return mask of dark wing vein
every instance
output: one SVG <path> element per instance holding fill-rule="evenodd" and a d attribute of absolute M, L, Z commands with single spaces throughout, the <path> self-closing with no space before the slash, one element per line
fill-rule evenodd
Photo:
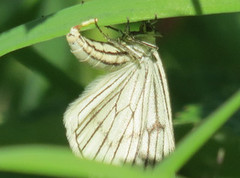
<path fill-rule="evenodd" d="M 134 111 L 131 107 L 130 105 L 130 108 L 132 112 L 133 121 L 133 125 L 131 137 L 130 144 L 128 148 L 127 154 L 125 158 L 124 163 L 125 164 L 129 155 L 130 150 L 132 146 L 132 142 L 133 140 L 135 127 L 134 126 L 135 116 L 134 118 L 135 110 L 136 110 L 139 103 L 139 101 L 141 97 L 141 94 L 138 99 L 137 104 L 134 109 Z M 132 92 L 130 101 L 134 100 L 133 99 L 133 94 L 135 93 L 136 85 L 138 81 L 139 77 L 139 75 L 138 75 L 134 83 L 134 85 L 133 92 Z"/>
<path fill-rule="evenodd" d="M 135 74 L 136 70 L 134 70 L 130 76 L 129 75 L 127 81 L 125 81 L 124 85 L 120 87 L 120 86 L 117 87 L 122 89 L 119 91 L 114 95 L 113 96 L 111 99 L 116 98 L 114 97 L 118 96 L 118 98 L 116 102 L 117 103 L 121 95 L 121 93 L 124 88 L 127 84 L 133 75 Z M 105 142 L 106 141 L 109 134 L 112 129 L 112 128 L 115 118 L 114 118 L 108 131 L 109 132 L 107 132 L 105 137 L 100 145 L 100 146 L 94 157 L 94 160 L 98 155 Z M 106 104 L 111 100 L 109 99 L 108 101 L 104 101 L 106 102 L 105 105 L 101 107 L 98 111 L 102 110 Z M 94 133 L 88 141 L 86 145 L 84 147 L 87 145 L 92 138 L 92 137 L 96 132 L 98 130 L 95 130 Z M 95 114 L 89 121 L 88 123 L 90 123 L 96 116 Z M 110 112 L 109 113 L 116 108 L 116 103 L 112 108 Z M 107 117 L 100 123 L 101 124 L 105 121 Z M 99 125 L 97 129 L 101 128 L 100 127 Z M 111 147 L 112 146 L 110 143 L 109 147 Z M 83 127 L 86 128 L 86 125 Z M 109 150 L 111 148 L 107 149 Z"/>
<path fill-rule="evenodd" d="M 145 71 L 145 76 L 143 88 L 141 94 L 143 98 L 142 101 L 141 105 L 142 103 L 141 117 L 140 122 L 141 124 L 139 136 L 140 140 L 139 138 L 137 145 L 137 149 L 132 163 L 134 165 L 136 161 L 137 155 L 138 157 L 139 151 L 141 146 L 142 138 L 144 123 L 143 124 L 144 119 L 144 115 L 143 111 L 144 105 L 145 105 L 147 104 L 143 102 L 145 102 L 145 91 L 146 83 L 148 75 L 148 68 L 146 68 Z M 144 67 L 146 67 L 145 65 Z"/>

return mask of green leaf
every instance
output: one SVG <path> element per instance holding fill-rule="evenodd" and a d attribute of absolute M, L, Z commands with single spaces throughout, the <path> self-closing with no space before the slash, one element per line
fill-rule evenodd
<path fill-rule="evenodd" d="M 159 18 L 174 17 L 194 15 L 202 15 L 218 13 L 240 12 L 240 1 L 238 0 L 186 0 L 177 0 L 179 1 L 171 0 L 166 1 L 164 0 L 141 0 L 143 1 L 135 0 L 95 0 L 97 1 L 92 0 L 69 8 L 64 9 L 48 16 L 40 18 L 28 23 L 24 24 L 5 32 L 0 35 L 0 56 L 1 56 L 15 50 L 64 35 L 68 32 L 71 27 L 91 18 L 99 18 L 99 25 L 110 25 L 122 23 L 125 23 L 127 18 L 132 22 L 141 21 L 155 18 L 156 15 Z M 86 28 L 88 29 L 95 27 L 93 25 Z"/>
<path fill-rule="evenodd" d="M 2 147 L 0 150 L 0 170 L 5 171 L 21 172 L 23 173 L 45 175 L 51 176 L 68 177 L 116 177 L 122 178 L 123 177 L 134 177 L 139 178 L 144 177 L 145 173 L 143 171 L 127 167 L 122 168 L 115 166 L 103 164 L 92 161 L 80 159 L 74 156 L 67 148 L 63 147 L 51 146 L 29 145 L 27 146 L 22 146 Z"/>

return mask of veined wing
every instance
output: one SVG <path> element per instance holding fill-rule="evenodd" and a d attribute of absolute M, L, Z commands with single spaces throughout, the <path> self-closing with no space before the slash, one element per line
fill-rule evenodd
<path fill-rule="evenodd" d="M 174 142 L 171 121 L 171 114 L 166 80 L 159 56 L 156 56 L 156 61 L 149 58 L 145 57 L 140 64 L 130 63 L 121 69 L 107 75 L 91 84 L 83 95 L 73 103 L 69 107 L 65 114 L 64 119 L 65 125 L 67 129 L 67 136 L 73 150 L 77 155 L 90 159 L 94 159 L 108 163 L 119 164 L 129 163 L 143 165 L 153 164 L 161 159 L 174 149 Z"/>
<path fill-rule="evenodd" d="M 146 78 L 146 82 L 150 82 L 145 84 L 145 94 L 144 98 L 143 111 L 146 111 L 145 115 L 143 115 L 144 119 L 144 123 L 143 128 L 141 135 L 141 141 L 140 148 L 136 154 L 137 156 L 135 160 L 138 165 L 144 163 L 144 166 L 153 165 L 161 160 L 166 156 L 173 151 L 175 146 L 174 141 L 174 137 L 173 133 L 171 113 L 170 102 L 167 83 L 163 67 L 159 56 L 157 51 L 153 49 L 152 53 L 153 59 L 147 57 L 147 61 L 145 62 L 146 68 Z"/>
<path fill-rule="evenodd" d="M 158 50 L 153 51 L 153 56 L 155 57 L 156 61 L 154 65 L 154 76 L 155 82 L 154 82 L 156 89 L 156 95 L 157 103 L 159 103 L 155 106 L 159 107 L 157 109 L 158 117 L 160 121 L 161 124 L 162 122 L 165 126 L 164 135 L 163 141 L 164 139 L 163 148 L 162 146 L 163 154 L 164 152 L 163 157 L 174 151 L 175 147 L 175 143 L 174 136 L 172 120 L 172 115 L 170 102 L 169 91 L 166 76 L 161 60 L 157 51 Z"/>

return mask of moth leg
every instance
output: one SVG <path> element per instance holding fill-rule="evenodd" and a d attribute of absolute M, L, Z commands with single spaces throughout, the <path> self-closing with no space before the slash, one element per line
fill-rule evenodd
<path fill-rule="evenodd" d="M 122 35 L 122 38 L 127 37 L 125 36 L 129 37 L 130 31 L 130 24 L 128 16 L 127 18 L 127 23 L 126 23 L 124 31 L 123 31 L 120 29 L 110 26 L 106 26 L 106 27 L 119 33 Z"/>
<path fill-rule="evenodd" d="M 94 18 L 83 22 L 79 25 L 74 26 L 73 28 L 74 28 L 80 31 L 82 27 L 86 27 L 87 26 L 95 23 L 95 24 L 99 31 L 104 37 L 108 42 L 109 43 L 113 45 L 115 47 L 122 51 L 128 52 L 129 56 L 131 56 L 134 62 L 135 60 L 138 64 L 139 59 L 143 56 L 140 56 L 135 52 L 129 48 L 127 46 L 124 41 L 123 43 L 120 39 L 117 41 L 110 38 L 104 33 L 98 25 L 98 23 L 97 25 L 98 19 L 96 18 Z"/>
<path fill-rule="evenodd" d="M 125 35 L 123 31 L 120 29 L 118 29 L 114 27 L 110 26 L 106 26 L 106 28 L 108 28 L 117 32 L 121 34 L 122 36 Z"/>
<path fill-rule="evenodd" d="M 127 18 L 127 22 L 125 28 L 125 32 L 126 34 L 130 34 L 130 22 L 128 16 Z"/>
<path fill-rule="evenodd" d="M 128 54 L 135 60 L 133 61 L 137 60 L 138 63 L 138 60 L 142 57 L 140 56 L 135 52 L 128 47 L 127 47 L 126 43 L 121 40 L 122 39 L 114 40 L 110 38 L 103 32 L 99 26 L 98 25 L 96 20 L 95 23 L 95 24 L 98 29 L 100 32 L 101 33 L 102 33 L 106 40 L 115 47 L 121 50 L 121 51 L 125 51 L 129 53 Z M 118 31 L 120 31 L 116 29 L 117 28 L 110 27 L 113 29 L 115 29 Z M 127 34 L 126 34 L 123 32 L 122 31 L 123 35 L 129 35 Z"/>

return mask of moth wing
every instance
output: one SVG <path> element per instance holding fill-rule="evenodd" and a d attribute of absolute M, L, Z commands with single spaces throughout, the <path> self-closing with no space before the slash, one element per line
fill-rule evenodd
<path fill-rule="evenodd" d="M 162 157 L 165 157 L 175 149 L 175 145 L 173 128 L 172 119 L 172 115 L 170 102 L 169 91 L 165 72 L 164 71 L 163 65 L 159 55 L 157 51 L 154 51 L 153 54 L 156 60 L 156 62 L 154 66 L 154 76 L 155 82 L 154 82 L 156 90 L 157 95 L 159 96 L 157 102 L 157 110 L 159 114 L 158 118 L 159 118 L 160 123 L 162 123 L 164 127 L 163 139 L 162 148 Z"/>
<path fill-rule="evenodd" d="M 131 63 L 123 68 L 109 74 L 90 84 L 86 92 L 70 105 L 64 116 L 64 122 L 67 129 L 67 135 L 70 145 L 75 153 L 80 156 L 105 162 L 112 163 L 112 162 L 120 164 L 134 159 L 136 151 L 138 147 L 140 134 L 139 136 L 142 123 L 140 123 L 137 117 L 141 118 L 143 104 L 137 104 L 143 101 L 143 94 L 142 92 L 145 80 L 145 72 L 134 63 Z"/>
<path fill-rule="evenodd" d="M 99 80 L 93 82 L 83 95 L 70 105 L 64 116 L 64 120 L 67 131 L 67 137 L 74 152 L 78 155 L 90 159 L 94 159 L 108 163 L 120 164 L 131 163 L 146 166 L 150 164 L 154 164 L 170 153 L 174 148 L 174 142 L 171 121 L 171 114 L 169 97 L 167 91 L 167 85 L 165 76 L 160 59 L 156 52 L 156 61 L 146 58 L 139 66 L 135 63 L 131 63 L 123 68 L 115 72 L 109 74 Z"/>
<path fill-rule="evenodd" d="M 174 150 L 174 138 L 172 124 L 171 110 L 167 82 L 164 70 L 159 56 L 157 51 L 154 51 L 153 54 L 154 59 L 149 58 L 145 64 L 145 72 L 146 70 L 145 79 L 146 82 L 144 86 L 144 100 L 143 111 L 146 111 L 143 115 L 144 119 L 143 128 L 141 135 L 141 141 L 140 146 L 136 155 L 135 162 L 138 164 L 144 164 L 145 166 L 152 165 L 161 160 L 171 152 Z"/>

